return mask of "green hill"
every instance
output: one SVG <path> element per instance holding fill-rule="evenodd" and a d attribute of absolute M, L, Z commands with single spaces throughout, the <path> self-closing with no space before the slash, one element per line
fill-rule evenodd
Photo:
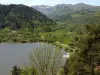
<path fill-rule="evenodd" d="M 41 26 L 50 26 L 55 25 L 55 21 L 54 23 L 53 20 L 50 19 L 44 15 L 40 12 L 35 9 L 32 8 L 24 5 L 16 5 L 12 4 L 10 5 L 0 5 L 0 29 L 7 28 L 14 30 L 18 29 L 27 28 L 35 28 Z"/>

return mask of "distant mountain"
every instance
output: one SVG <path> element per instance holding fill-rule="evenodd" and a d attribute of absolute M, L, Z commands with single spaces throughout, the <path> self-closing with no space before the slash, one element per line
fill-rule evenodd
<path fill-rule="evenodd" d="M 0 29 L 7 28 L 13 29 L 13 30 L 17 29 L 26 28 L 34 28 L 40 26 L 40 27 L 45 25 L 46 26 L 51 25 L 55 25 L 55 22 L 47 17 L 47 16 L 44 15 L 40 12 L 35 9 L 32 8 L 24 5 L 16 5 L 13 4 L 9 5 L 0 5 Z"/>
<path fill-rule="evenodd" d="M 96 11 L 100 10 L 100 6 L 94 6 L 82 3 L 77 4 L 73 5 L 73 10 L 76 11 L 88 10 L 89 11 Z"/>
<path fill-rule="evenodd" d="M 100 10 L 100 6 L 94 6 L 82 3 L 78 3 L 80 4 L 71 5 L 73 4 L 60 4 L 53 6 L 40 5 L 39 7 L 39 5 L 35 6 L 32 6 L 32 7 L 41 12 L 45 14 L 51 14 L 49 13 L 53 14 L 56 13 L 57 14 L 61 11 L 64 11 L 66 13 L 67 12 L 68 14 L 70 12 L 70 14 L 73 10 L 73 12 L 78 11 L 85 10 L 92 11 L 96 11 Z M 60 14 L 61 14 L 61 13 L 60 12 Z M 69 11 L 69 12 L 68 12 L 68 11 Z M 62 12 L 62 13 L 63 13 L 63 12 Z"/>
<path fill-rule="evenodd" d="M 32 7 L 46 15 L 50 18 L 58 22 L 75 23 L 73 24 L 87 24 L 91 22 L 92 22 L 91 19 L 95 20 L 93 19 L 96 17 L 97 17 L 99 16 L 95 14 L 100 11 L 100 6 L 94 6 L 82 3 L 78 3 L 80 4 L 71 5 L 73 4 L 60 4 L 53 6 L 44 6 L 46 5 L 38 6 L 32 6 Z M 98 22 L 98 21 L 96 18 L 97 22 Z"/>
<path fill-rule="evenodd" d="M 34 6 L 32 7 L 39 11 L 45 13 L 50 13 L 53 9 L 53 7 L 51 6 L 42 5 L 40 6 Z"/>
<path fill-rule="evenodd" d="M 60 4 L 59 5 L 53 6 L 39 5 L 41 6 L 31 6 L 34 8 L 39 11 L 48 16 L 55 15 L 59 15 L 57 14 L 61 15 L 59 14 L 65 14 L 67 12 L 67 13 L 72 11 L 72 9 L 71 9 L 67 6 Z M 68 10 L 69 11 L 67 11 L 67 10 Z M 64 12 L 63 13 L 63 11 L 64 11 Z"/>

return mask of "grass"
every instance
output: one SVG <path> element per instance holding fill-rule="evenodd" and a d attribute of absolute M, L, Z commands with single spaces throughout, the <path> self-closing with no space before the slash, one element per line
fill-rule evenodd
<path fill-rule="evenodd" d="M 73 33 L 71 32 L 69 32 L 65 30 L 58 30 L 54 32 L 48 32 L 40 33 L 40 36 L 44 38 L 45 39 L 52 40 L 63 43 L 64 44 L 70 44 L 73 39 Z"/>

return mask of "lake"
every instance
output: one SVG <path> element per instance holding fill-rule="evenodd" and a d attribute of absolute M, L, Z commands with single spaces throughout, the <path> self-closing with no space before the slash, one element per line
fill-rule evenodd
<path fill-rule="evenodd" d="M 0 75 L 11 75 L 11 71 L 13 66 L 16 65 L 18 65 L 22 67 L 23 66 L 27 65 L 29 63 L 28 58 L 29 53 L 32 52 L 33 48 L 35 48 L 40 45 L 44 43 L 40 43 L 38 42 L 36 43 L 27 43 L 23 44 L 17 43 L 18 44 L 10 43 L 1 43 L 0 46 Z"/>

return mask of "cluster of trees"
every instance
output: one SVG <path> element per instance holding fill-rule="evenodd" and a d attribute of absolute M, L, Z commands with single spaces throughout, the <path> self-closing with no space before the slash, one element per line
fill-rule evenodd
<path fill-rule="evenodd" d="M 12 66 L 12 72 L 11 70 L 12 75 L 37 75 L 36 71 L 33 66 L 32 68 L 30 67 L 31 68 L 27 67 L 24 69 L 20 69 L 20 66 L 19 68 L 16 64 L 13 68 Z"/>
<path fill-rule="evenodd" d="M 65 68 L 65 75 L 99 75 L 100 73 L 100 67 L 99 69 L 100 63 L 100 28 L 99 30 L 100 26 L 100 25 L 86 25 L 86 31 L 85 33 L 80 35 L 76 40 L 77 40 L 75 44 L 75 45 L 78 49 L 72 53 L 71 57 L 70 58 L 66 63 Z"/>
<path fill-rule="evenodd" d="M 69 36 L 69 34 L 66 30 L 60 30 L 52 32 L 40 32 L 36 30 L 35 32 L 31 32 L 28 30 L 23 30 L 15 31 L 11 31 L 7 28 L 6 28 L 0 31 L 0 42 L 18 42 L 22 43 L 33 42 L 44 42 L 55 43 L 57 41 L 62 43 L 66 43 L 69 44 L 69 43 L 72 39 L 72 35 L 70 35 Z M 73 33 L 70 33 L 71 34 Z"/>

